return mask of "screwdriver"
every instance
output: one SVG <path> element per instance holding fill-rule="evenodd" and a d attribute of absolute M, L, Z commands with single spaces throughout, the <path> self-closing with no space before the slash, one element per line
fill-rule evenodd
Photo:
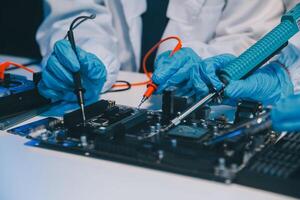
<path fill-rule="evenodd" d="M 300 15 L 300 2 L 295 7 L 281 17 L 281 23 L 272 30 L 248 49 L 226 66 L 218 71 L 217 70 L 217 74 L 221 81 L 224 83 L 224 87 L 218 92 L 215 91 L 211 92 L 201 100 L 197 102 L 181 114 L 173 119 L 165 128 L 161 129 L 162 133 L 177 125 L 181 123 L 181 121 L 193 112 L 223 92 L 227 84 L 232 80 L 239 80 L 247 77 L 253 72 L 260 67 L 283 49 L 287 44 L 289 39 L 295 35 L 299 31 Z"/>
<path fill-rule="evenodd" d="M 155 82 L 151 82 L 147 85 L 147 89 L 145 93 L 144 93 L 139 105 L 138 106 L 138 110 L 144 102 L 148 100 L 157 89 L 158 88 L 158 84 L 154 83 Z M 182 48 L 182 44 L 181 40 L 178 40 L 178 42 L 174 49 L 172 51 L 169 56 L 171 57 L 172 56 L 178 51 Z"/>
<path fill-rule="evenodd" d="M 86 120 L 85 110 L 84 103 L 84 94 L 85 90 L 82 86 L 80 71 L 80 69 L 72 74 L 74 82 L 75 88 L 74 93 L 75 93 L 77 97 L 77 101 L 80 107 L 82 119 L 83 126 L 85 126 Z M 77 58 L 78 58 L 78 53 L 76 49 L 76 43 L 75 45 L 74 35 L 72 29 L 71 29 L 67 32 L 67 36 L 73 50 Z"/>

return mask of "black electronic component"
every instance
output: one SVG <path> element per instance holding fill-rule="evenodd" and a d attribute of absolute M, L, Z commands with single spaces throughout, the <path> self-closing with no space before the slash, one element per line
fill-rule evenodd
<path fill-rule="evenodd" d="M 173 86 L 169 86 L 171 87 L 166 88 L 163 93 L 162 104 L 162 112 L 165 124 L 166 123 L 168 123 L 170 119 L 176 116 L 187 109 L 189 107 L 195 102 L 195 95 L 191 93 L 192 94 L 182 95 L 183 94 L 178 95 L 178 88 Z M 204 106 L 200 108 L 199 108 L 192 114 L 187 118 L 190 119 L 196 119 L 194 118 L 203 119 L 208 119 L 211 110 L 209 106 Z"/>
<path fill-rule="evenodd" d="M 114 106 L 115 104 L 115 102 L 113 101 L 109 101 L 101 100 L 97 102 L 90 105 L 86 106 L 85 110 L 86 114 L 86 118 L 87 120 L 102 114 L 108 109 Z M 71 129 L 78 126 L 82 121 L 81 120 L 81 110 L 75 110 L 75 111 L 67 113 L 63 116 L 64 120 L 64 123 L 66 127 Z"/>
<path fill-rule="evenodd" d="M 166 89 L 163 94 L 163 108 L 162 106 L 163 114 L 167 117 L 173 117 L 180 113 L 190 106 L 195 100 L 195 96 L 194 94 L 190 94 L 182 95 L 183 94 L 178 95 L 178 91 L 179 92 L 177 87 L 171 86 Z"/>
<path fill-rule="evenodd" d="M 1 120 L 16 116 L 16 115 L 32 109 L 38 108 L 45 105 L 50 103 L 50 101 L 42 97 L 38 92 L 35 82 L 28 80 L 24 76 L 8 74 L 5 74 L 5 78 L 0 84 L 0 109 L 1 111 L 0 116 L 0 120 Z M 36 73 L 34 76 L 38 76 Z"/>
<path fill-rule="evenodd" d="M 238 123 L 246 120 L 251 119 L 255 117 L 260 113 L 262 112 L 263 108 L 262 103 L 254 101 L 246 100 L 241 100 L 238 102 L 237 109 L 235 117 L 235 123 Z"/>
<path fill-rule="evenodd" d="M 140 111 L 135 114 L 131 114 L 123 119 L 121 119 L 117 122 L 114 123 L 109 126 L 100 128 L 95 130 L 96 135 L 99 137 L 112 138 L 116 139 L 123 138 L 126 132 L 130 130 L 132 128 L 142 123 L 145 123 L 147 119 L 147 113 L 145 110 L 141 110 L 143 111 Z"/>
<path fill-rule="evenodd" d="M 175 87 L 169 87 L 164 90 L 162 100 L 162 106 L 163 116 L 165 120 L 169 120 L 174 114 L 175 113 L 174 108 L 174 101 L 173 97 L 175 93 L 177 88 Z"/>
<path fill-rule="evenodd" d="M 265 149 L 259 154 L 238 174 L 236 182 L 240 184 L 271 191 L 284 194 L 289 195 L 300 198 L 300 192 L 299 188 L 300 182 L 300 133 L 289 133 L 283 138 L 277 144 Z"/>

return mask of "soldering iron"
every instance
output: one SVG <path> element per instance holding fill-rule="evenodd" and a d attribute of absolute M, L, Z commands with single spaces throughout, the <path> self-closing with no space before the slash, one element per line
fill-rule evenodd
<path fill-rule="evenodd" d="M 74 72 L 73 73 L 74 87 L 75 87 L 74 91 L 77 97 L 77 101 L 80 107 L 81 112 L 82 116 L 82 122 L 83 126 L 85 126 L 86 116 L 85 117 L 84 98 L 84 94 L 85 90 L 82 85 L 80 72 L 80 68 L 78 71 Z M 71 47 L 75 54 L 78 59 L 78 53 L 76 49 L 76 45 L 73 31 L 77 26 L 88 19 L 93 19 L 97 16 L 94 14 L 90 15 L 92 16 L 80 16 L 73 20 L 67 33 L 67 37 L 71 45 Z"/>
<path fill-rule="evenodd" d="M 289 39 L 295 35 L 299 31 L 300 21 L 300 2 L 292 9 L 284 15 L 283 15 L 281 19 L 281 23 L 278 25 L 261 39 L 226 66 L 218 71 L 216 72 L 220 80 L 223 82 L 224 86 L 219 92 L 215 91 L 211 92 L 206 96 L 202 99 L 193 105 L 181 114 L 172 120 L 171 120 L 170 124 L 165 127 L 160 131 L 166 131 L 173 127 L 177 125 L 185 118 L 200 107 L 219 95 L 232 80 L 239 80 L 245 78 L 269 60 L 275 55 L 283 48 L 287 45 Z"/>

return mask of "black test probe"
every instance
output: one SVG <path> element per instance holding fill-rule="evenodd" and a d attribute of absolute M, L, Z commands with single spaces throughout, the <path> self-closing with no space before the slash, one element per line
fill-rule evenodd
<path fill-rule="evenodd" d="M 75 86 L 74 93 L 75 93 L 77 97 L 77 101 L 80 107 L 82 118 L 83 127 L 84 125 L 85 127 L 86 120 L 84 102 L 84 94 L 85 90 L 82 85 L 80 71 L 79 69 L 78 71 L 74 72 L 73 71 L 74 88 Z M 78 59 L 78 53 L 76 49 L 76 44 L 75 42 L 73 30 L 80 24 L 88 19 L 93 19 L 97 16 L 94 14 L 93 14 L 89 16 L 80 16 L 73 20 L 67 33 L 67 37 L 76 56 Z M 80 21 L 77 23 L 75 22 Z"/>

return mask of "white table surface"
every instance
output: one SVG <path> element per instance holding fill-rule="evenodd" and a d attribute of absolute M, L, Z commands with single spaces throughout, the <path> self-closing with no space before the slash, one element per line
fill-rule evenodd
<path fill-rule="evenodd" d="M 19 136 L 11 135 L 5 132 L 0 132 L 0 200 L 99 200 L 122 199 L 139 200 L 170 199 L 175 200 L 179 199 L 196 200 L 202 199 L 219 200 L 265 200 L 294 199 L 289 197 L 251 188 L 233 184 L 227 185 L 196 178 L 185 176 L 149 169 L 108 161 L 43 149 L 24 145 L 28 140 Z M 106 94 L 102 98 L 116 100 L 116 103 L 131 106 L 136 106 L 139 102 L 144 89 L 143 87 L 138 87 L 125 92 Z M 132 80 L 137 81 L 144 80 L 145 76 L 141 74 L 125 72 L 121 72 L 119 76 L 119 80 Z M 145 103 L 144 107 L 160 108 L 160 97 L 156 97 L 150 102 Z M 35 121 L 41 117 L 35 117 L 29 121 Z"/>

